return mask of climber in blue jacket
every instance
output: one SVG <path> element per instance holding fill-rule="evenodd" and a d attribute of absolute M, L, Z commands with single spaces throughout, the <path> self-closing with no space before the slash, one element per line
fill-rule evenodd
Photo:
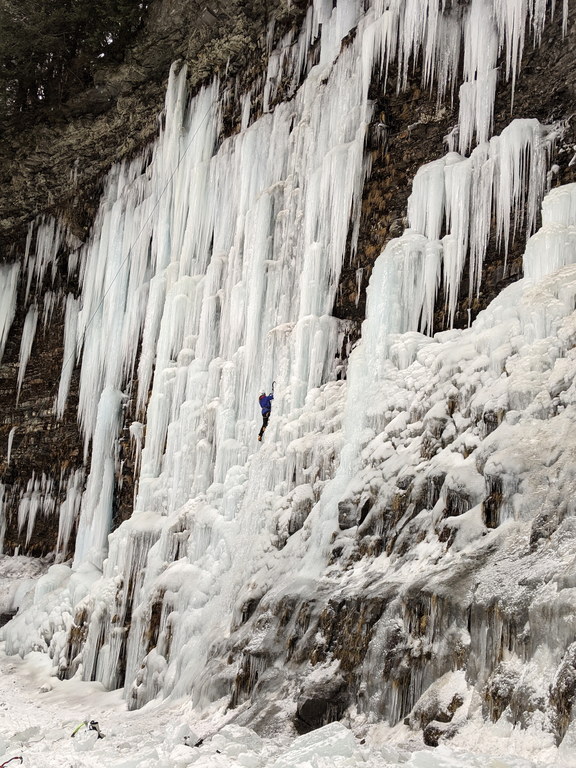
<path fill-rule="evenodd" d="M 272 400 L 274 399 L 273 388 L 270 394 L 266 395 L 265 391 L 260 392 L 259 401 L 263 419 L 263 423 L 258 436 L 258 440 L 261 441 L 270 417 L 272 404 Z"/>

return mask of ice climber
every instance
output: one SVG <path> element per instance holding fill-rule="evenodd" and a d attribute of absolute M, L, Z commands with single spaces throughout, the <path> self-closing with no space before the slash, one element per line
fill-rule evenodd
<path fill-rule="evenodd" d="M 265 391 L 260 392 L 259 403 L 261 408 L 263 423 L 258 436 L 258 440 L 261 441 L 269 420 L 272 406 L 271 401 L 274 399 L 273 388 L 270 394 L 266 395 Z"/>

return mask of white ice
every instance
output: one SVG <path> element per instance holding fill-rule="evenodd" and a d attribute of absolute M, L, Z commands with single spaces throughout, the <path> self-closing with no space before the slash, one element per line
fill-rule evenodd
<path fill-rule="evenodd" d="M 0 360 L 3 355 L 5 346 L 15 313 L 16 309 L 17 292 L 20 267 L 18 263 L 8 265 L 4 264 L 0 266 Z"/>
<path fill-rule="evenodd" d="M 354 547 L 353 533 L 338 529 L 338 503 L 391 502 L 398 477 L 418 474 L 423 485 L 443 474 L 439 498 L 430 500 L 415 524 L 424 535 L 406 558 L 382 556 L 338 575 L 353 588 L 377 577 L 409 586 L 423 569 L 441 585 L 442 559 L 467 557 L 487 534 L 497 546 L 509 546 L 501 530 L 488 534 L 478 511 L 483 491 L 502 477 L 501 526 L 517 544 L 540 509 L 548 462 L 555 465 L 558 494 L 572 497 L 570 467 L 573 399 L 574 219 L 573 189 L 555 192 L 544 201 L 543 226 L 527 245 L 526 279 L 504 291 L 467 331 L 449 331 L 431 338 L 433 307 L 441 265 L 452 317 L 465 258 L 471 260 L 470 295 L 478 290 L 492 212 L 496 212 L 496 236 L 504 250 L 521 223 L 532 232 L 546 181 L 548 154 L 555 133 L 531 120 L 517 121 L 466 156 L 453 153 L 422 168 L 415 180 L 409 210 L 410 230 L 389 244 L 374 266 L 361 342 L 350 357 L 347 381 L 335 381 L 343 327 L 330 315 L 350 232 L 354 249 L 365 172 L 364 138 L 372 107 L 366 95 L 373 70 L 398 60 L 402 89 L 415 60 L 423 56 L 425 83 L 451 94 L 457 85 L 456 51 L 463 50 L 470 97 L 461 99 L 460 150 L 491 135 L 492 51 L 502 48 L 512 80 L 520 63 L 527 18 L 537 38 L 545 19 L 543 2 L 474 2 L 462 9 L 421 0 L 365 3 L 315 1 L 298 42 L 286 39 L 268 73 L 266 97 L 273 104 L 273 81 L 291 73 L 294 97 L 251 123 L 248 95 L 243 103 L 241 132 L 221 142 L 220 85 L 215 81 L 188 103 L 185 69 L 171 71 L 162 135 L 146 155 L 112 168 L 89 240 L 69 257 L 69 268 L 79 267 L 81 295 L 66 301 L 65 349 L 56 412 L 64 413 L 73 362 L 80 364 L 79 419 L 90 469 L 81 501 L 82 476 L 55 479 L 33 476 L 20 502 L 19 525 L 29 539 L 37 516 L 53 510 L 58 482 L 68 495 L 60 509 L 59 556 L 64 554 L 77 521 L 74 563 L 53 565 L 21 603 L 19 615 L 2 630 L 8 653 L 46 650 L 61 673 L 121 686 L 126 663 L 125 698 L 133 708 L 160 696 L 189 696 L 199 711 L 210 709 L 233 673 L 218 655 L 249 598 L 261 599 L 272 610 L 283 594 L 311 595 L 322 578 L 336 537 L 344 560 Z M 140 469 L 134 514 L 110 536 L 115 474 L 119 466 L 117 437 L 128 405 L 136 412 L 130 431 Z M 50 277 L 65 232 L 49 221 L 39 223 L 34 256 L 31 229 L 27 267 L 28 294 Z M 363 673 L 367 688 L 381 673 L 379 648 L 401 602 L 396 601 L 377 632 Z M 258 392 L 276 381 L 273 415 L 262 445 L 257 444 Z M 3 268 L 1 329 L 4 341 L 11 322 L 17 267 Z M 536 640 L 544 645 L 544 605 L 562 615 L 565 595 L 556 599 L 543 590 L 533 612 Z M 437 533 L 451 494 L 469 501 L 444 523 L 454 534 L 454 548 L 447 553 Z M 372 697 L 394 724 L 404 706 L 394 691 L 375 690 Z M 494 659 L 490 644 L 473 648 L 482 683 Z M 502 581 L 512 593 L 514 568 L 485 580 L 486 602 Z M 446 670 L 437 668 L 413 683 L 410 704 Z M 549 648 L 549 675 L 567 639 L 563 634 Z M 476 38 L 474 19 L 491 9 L 489 26 Z M 306 51 L 318 35 L 319 64 L 310 67 Z M 428 753 L 409 757 L 416 766 L 435 765 Z M 126 384 L 137 370 L 139 392 L 125 392 Z M 255 657 L 266 631 L 249 638 Z M 334 726 L 339 749 L 353 742 Z M 74 619 L 82 623 L 85 639 L 75 642 Z M 553 543 L 560 551 L 550 568 L 567 557 L 562 541 Z M 441 750 L 436 753 L 447 766 L 459 759 Z M 162 759 L 152 746 L 144 761 Z M 151 642 L 150 629 L 159 613 L 158 631 Z M 331 763 L 354 759 L 348 754 L 336 754 Z M 409 536 L 399 520 L 398 541 Z M 552 447 L 560 433 L 567 447 Z M 356 24 L 356 35 L 340 44 Z"/>
<path fill-rule="evenodd" d="M 17 381 L 17 401 L 19 400 L 21 387 L 23 382 L 28 362 L 29 361 L 35 337 L 38 318 L 38 308 L 33 304 L 28 311 L 24 323 L 21 341 L 19 359 L 19 365 Z"/>

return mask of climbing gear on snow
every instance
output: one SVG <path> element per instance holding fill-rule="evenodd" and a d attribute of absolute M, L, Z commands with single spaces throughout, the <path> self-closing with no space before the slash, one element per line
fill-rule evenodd
<path fill-rule="evenodd" d="M 84 721 L 78 725 L 72 733 L 70 737 L 74 737 L 79 730 L 84 727 L 90 731 L 96 731 L 98 735 L 97 737 L 98 739 L 105 738 L 105 734 L 103 734 L 100 730 L 98 722 L 94 720 Z"/>
<path fill-rule="evenodd" d="M 78 725 L 74 730 L 71 735 L 71 737 L 74 737 L 79 730 L 83 727 L 87 726 L 87 721 L 84 721 Z"/>
<path fill-rule="evenodd" d="M 1 764 L 0 763 L 0 768 L 6 768 L 4 767 L 9 765 L 8 764 L 16 760 L 19 760 L 21 765 L 23 762 L 23 757 L 21 756 L 15 756 L 6 761 Z"/>
<path fill-rule="evenodd" d="M 105 736 L 100 730 L 98 722 L 94 720 L 91 720 L 88 725 L 88 730 L 95 731 L 96 731 L 98 735 L 98 739 L 104 738 Z"/>

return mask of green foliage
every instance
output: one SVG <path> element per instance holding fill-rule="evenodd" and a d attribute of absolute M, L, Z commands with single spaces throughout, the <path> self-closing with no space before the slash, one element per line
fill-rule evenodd
<path fill-rule="evenodd" d="M 95 66 L 104 60 L 115 61 L 121 59 L 127 44 L 139 27 L 150 0 L 0 0 L 0 108 L 6 113 L 28 112 L 47 107 L 52 108 L 64 102 L 71 95 L 91 85 Z"/>

